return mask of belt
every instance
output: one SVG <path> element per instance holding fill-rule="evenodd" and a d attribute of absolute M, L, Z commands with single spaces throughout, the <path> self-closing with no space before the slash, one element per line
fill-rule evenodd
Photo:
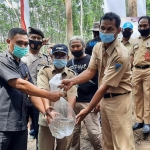
<path fill-rule="evenodd" d="M 150 68 L 150 65 L 145 65 L 141 66 L 135 66 L 135 68 L 144 69 Z"/>
<path fill-rule="evenodd" d="M 113 97 L 122 95 L 130 93 L 130 90 L 129 92 L 123 93 L 108 93 L 104 95 L 104 98 L 112 98 Z"/>

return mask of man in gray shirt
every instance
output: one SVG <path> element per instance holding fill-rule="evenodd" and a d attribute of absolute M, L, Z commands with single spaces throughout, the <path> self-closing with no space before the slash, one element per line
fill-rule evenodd
<path fill-rule="evenodd" d="M 42 99 L 40 97 L 46 98 L 52 101 L 56 101 L 60 98 L 61 94 L 60 92 L 50 92 L 38 88 L 32 84 L 32 79 L 29 72 L 28 67 L 20 60 L 28 51 L 28 37 L 26 31 L 20 28 L 12 28 L 9 32 L 7 41 L 8 47 L 8 51 L 4 52 L 0 54 L 0 150 L 27 150 L 27 133 L 26 110 L 26 100 L 29 94 L 32 102 L 42 113 L 48 115 L 44 112 L 46 111 L 43 105 Z"/>

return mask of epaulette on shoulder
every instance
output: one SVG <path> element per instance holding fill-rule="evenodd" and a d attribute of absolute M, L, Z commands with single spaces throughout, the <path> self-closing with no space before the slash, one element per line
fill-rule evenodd
<path fill-rule="evenodd" d="M 119 43 L 116 47 L 116 49 L 118 53 L 119 57 L 120 56 L 122 55 L 122 51 L 121 50 L 123 46 L 125 49 L 125 46 L 120 44 Z"/>
<path fill-rule="evenodd" d="M 76 75 L 76 71 L 75 73 L 72 69 L 68 68 L 69 72 L 70 71 L 75 75 Z"/>
<path fill-rule="evenodd" d="M 50 65 L 46 65 L 41 68 L 41 69 L 50 68 L 52 67 Z"/>
<path fill-rule="evenodd" d="M 42 53 L 44 57 L 47 57 L 48 59 L 48 55 L 44 53 Z"/>

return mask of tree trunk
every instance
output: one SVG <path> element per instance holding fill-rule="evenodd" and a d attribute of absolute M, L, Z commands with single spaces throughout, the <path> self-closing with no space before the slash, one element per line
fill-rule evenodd
<path fill-rule="evenodd" d="M 72 16 L 72 11 L 71 0 L 65 0 L 66 6 L 66 10 L 67 24 L 67 38 L 68 42 L 73 35 L 73 29 Z"/>
<path fill-rule="evenodd" d="M 82 38 L 83 36 L 83 5 L 82 0 L 80 0 L 80 34 Z"/>
<path fill-rule="evenodd" d="M 67 36 L 67 43 L 68 43 L 70 39 L 73 35 L 73 28 L 72 15 L 72 11 L 71 0 L 65 0 L 66 10 L 67 25 L 67 34 L 66 32 Z M 70 52 L 69 50 L 69 56 L 72 57 L 71 53 Z"/>
<path fill-rule="evenodd" d="M 128 11 L 127 16 L 130 17 L 137 17 L 137 0 L 127 0 L 128 7 Z"/>

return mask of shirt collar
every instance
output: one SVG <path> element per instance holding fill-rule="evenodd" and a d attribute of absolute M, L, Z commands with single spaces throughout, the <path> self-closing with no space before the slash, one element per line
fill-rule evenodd
<path fill-rule="evenodd" d="M 119 42 L 119 40 L 117 39 L 107 48 L 106 53 L 110 56 L 111 55 L 115 47 L 117 47 L 117 46 Z M 103 42 L 103 49 L 105 49 L 104 44 Z"/>
<path fill-rule="evenodd" d="M 126 46 L 127 43 L 132 44 L 132 42 L 131 37 L 125 44 Z M 121 44 L 123 41 L 124 40 L 121 40 Z"/>
<path fill-rule="evenodd" d="M 11 53 L 8 51 L 6 51 L 6 57 L 7 57 L 12 60 L 15 60 Z"/>
<path fill-rule="evenodd" d="M 68 75 L 67 67 L 65 66 L 61 73 L 63 74 L 61 75 Z M 52 66 L 52 73 L 54 74 L 58 73 L 54 65 L 50 65 Z"/>
<path fill-rule="evenodd" d="M 146 39 L 150 37 L 150 33 L 146 38 L 143 38 Z M 141 35 L 140 37 L 139 35 L 139 39 L 143 39 Z"/>
<path fill-rule="evenodd" d="M 10 59 L 11 60 L 12 60 L 20 66 L 24 63 L 22 62 L 20 58 L 19 64 L 16 60 L 15 60 L 12 54 L 8 51 L 6 51 L 6 57 Z"/>

